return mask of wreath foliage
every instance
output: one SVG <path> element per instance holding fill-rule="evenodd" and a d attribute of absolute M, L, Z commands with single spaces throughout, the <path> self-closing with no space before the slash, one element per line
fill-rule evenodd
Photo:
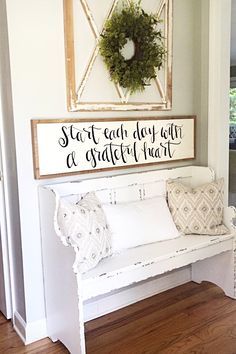
<path fill-rule="evenodd" d="M 104 30 L 99 41 L 99 47 L 100 53 L 109 72 L 112 81 L 127 89 L 132 93 L 145 90 L 145 86 L 150 85 L 150 81 L 156 77 L 156 70 L 161 68 L 165 59 L 166 50 L 164 44 L 161 30 L 157 29 L 157 25 L 160 21 L 154 14 L 148 14 L 141 8 L 140 3 L 134 3 L 133 1 L 128 5 L 123 5 L 121 9 L 114 12 L 110 19 L 106 21 Z M 134 44 L 134 54 L 132 58 L 126 60 L 121 52 L 128 40 L 132 40 Z"/>

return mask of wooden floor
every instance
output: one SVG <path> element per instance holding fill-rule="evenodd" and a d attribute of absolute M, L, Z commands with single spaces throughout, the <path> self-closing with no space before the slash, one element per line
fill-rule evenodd
<path fill-rule="evenodd" d="M 120 310 L 96 320 L 91 321 L 86 324 L 86 332 L 87 354 L 169 354 L 173 353 L 180 354 L 236 354 L 236 301 L 224 296 L 220 289 L 210 284 L 206 283 L 199 285 L 192 283 L 188 283 Z M 12 330 L 11 323 L 0 317 L 0 353 L 68 353 L 61 343 L 52 344 L 48 339 L 23 347 L 20 340 Z"/>
<path fill-rule="evenodd" d="M 24 346 L 21 340 L 15 332 L 12 327 L 12 323 L 4 318 L 0 311 L 0 354 L 21 354 L 28 353 L 32 354 L 41 353 L 47 354 L 64 353 L 69 353 L 61 343 L 53 343 L 48 339 L 46 339 L 39 341 L 27 346 Z"/>

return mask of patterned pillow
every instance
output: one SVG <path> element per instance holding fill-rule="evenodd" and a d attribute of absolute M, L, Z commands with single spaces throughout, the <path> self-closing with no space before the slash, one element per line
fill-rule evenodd
<path fill-rule="evenodd" d="M 175 223 L 178 230 L 186 234 L 196 234 L 219 235 L 227 233 L 228 229 L 222 224 L 223 218 L 223 179 L 216 180 L 217 181 L 197 187 L 198 188 L 193 189 L 178 182 L 172 181 L 167 181 L 167 192 L 168 204 Z"/>
<path fill-rule="evenodd" d="M 74 269 L 82 273 L 83 273 L 96 266 L 101 259 L 111 254 L 111 237 L 105 215 L 99 201 L 94 192 L 91 192 L 86 194 L 83 198 L 74 204 L 64 198 L 60 199 L 56 219 L 59 232 L 61 236 L 66 238 L 68 243 L 74 247 L 76 252 L 76 261 L 74 265 Z"/>

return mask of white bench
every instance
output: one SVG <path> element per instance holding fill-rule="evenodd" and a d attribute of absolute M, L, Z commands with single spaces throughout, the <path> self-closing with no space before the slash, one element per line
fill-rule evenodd
<path fill-rule="evenodd" d="M 83 304 L 88 300 L 96 302 L 98 298 L 105 295 L 143 281 L 147 281 L 167 272 L 187 266 L 191 267 L 191 280 L 199 283 L 204 280 L 212 282 L 221 287 L 227 296 L 236 299 L 235 282 L 236 275 L 235 240 L 235 232 L 233 222 L 236 215 L 234 207 L 226 207 L 224 211 L 224 223 L 231 231 L 231 235 L 219 236 L 183 236 L 179 238 L 145 245 L 126 250 L 118 255 L 104 259 L 93 269 L 82 275 L 73 273 L 72 268 L 75 256 L 74 251 L 71 247 L 65 247 L 55 232 L 53 222 L 55 209 L 58 198 L 64 196 L 102 190 L 109 191 L 135 183 L 140 184 L 145 183 L 147 190 L 149 184 L 158 181 L 163 182 L 163 193 L 165 193 L 165 181 L 170 178 L 183 180 L 194 187 L 201 184 L 210 182 L 215 178 L 212 170 L 206 167 L 191 166 L 180 168 L 170 169 L 100 178 L 81 181 L 43 186 L 39 188 L 43 263 L 44 271 L 45 301 L 48 336 L 54 341 L 59 339 L 69 350 L 73 354 L 82 354 L 86 353 L 84 334 L 84 323 Z"/>

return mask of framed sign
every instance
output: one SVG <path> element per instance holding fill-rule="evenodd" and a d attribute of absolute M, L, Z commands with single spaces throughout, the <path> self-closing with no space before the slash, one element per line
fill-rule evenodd
<path fill-rule="evenodd" d="M 124 118 L 102 119 L 62 119 L 40 120 L 31 120 L 33 153 L 34 165 L 34 174 L 36 179 L 57 177 L 75 174 L 87 173 L 117 169 L 151 165 L 159 163 L 181 160 L 195 159 L 195 116 L 177 116 L 179 117 L 146 118 L 136 119 Z"/>
<path fill-rule="evenodd" d="M 101 0 L 97 1 L 89 0 L 64 0 L 64 21 L 65 43 L 65 57 L 67 88 L 67 105 L 68 111 L 113 111 L 144 110 L 148 111 L 157 110 L 169 110 L 172 106 L 172 0 L 142 0 L 142 9 L 148 14 L 156 15 L 160 20 L 157 31 L 161 31 L 166 52 L 163 66 L 156 73 L 156 77 L 152 79 L 143 92 L 139 92 L 131 95 L 129 91 L 119 85 L 112 82 L 108 71 L 99 52 L 99 42 L 101 34 L 103 33 L 106 20 L 111 18 L 114 12 L 122 6 L 122 3 L 128 6 L 131 4 L 131 0 Z"/>

